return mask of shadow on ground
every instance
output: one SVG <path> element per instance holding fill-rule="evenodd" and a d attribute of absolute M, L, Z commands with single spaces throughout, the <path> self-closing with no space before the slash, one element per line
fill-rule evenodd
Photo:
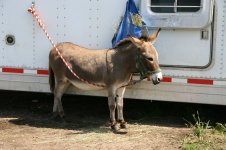
<path fill-rule="evenodd" d="M 11 118 L 10 123 L 18 125 L 26 125 L 41 128 L 52 128 L 74 130 L 80 130 L 79 134 L 90 132 L 109 132 L 109 114 L 107 102 L 107 98 L 101 97 L 76 96 L 72 95 L 67 95 L 63 97 L 63 104 L 66 115 L 66 122 L 57 121 L 51 120 L 51 114 L 53 102 L 53 95 L 49 94 L 5 91 L 0 91 L 0 118 Z M 125 119 L 130 124 L 140 124 L 161 126 L 174 127 L 185 127 L 185 124 L 189 122 L 193 122 L 192 114 L 194 114 L 198 111 L 202 120 L 206 121 L 210 120 L 211 125 L 217 122 L 225 123 L 226 106 L 205 105 L 180 103 L 162 102 L 155 101 L 155 102 L 140 100 L 125 99 L 124 110 Z M 98 128 L 102 128 L 102 130 L 95 130 Z"/>

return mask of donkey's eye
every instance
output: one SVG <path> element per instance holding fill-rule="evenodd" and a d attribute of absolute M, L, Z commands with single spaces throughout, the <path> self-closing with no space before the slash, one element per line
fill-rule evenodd
<path fill-rule="evenodd" d="M 148 59 L 146 60 L 153 61 L 153 58 L 151 57 L 149 57 L 145 59 Z"/>

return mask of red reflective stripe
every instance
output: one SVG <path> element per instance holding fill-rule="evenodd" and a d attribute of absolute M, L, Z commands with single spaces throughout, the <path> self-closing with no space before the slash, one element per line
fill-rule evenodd
<path fill-rule="evenodd" d="M 187 83 L 194 84 L 200 84 L 213 85 L 213 80 L 209 80 L 199 79 L 187 79 Z"/>
<path fill-rule="evenodd" d="M 162 81 L 163 82 L 172 82 L 172 78 L 166 77 L 164 77 Z"/>
<path fill-rule="evenodd" d="M 13 73 L 24 73 L 24 69 L 18 68 L 2 68 L 2 72 Z"/>
<path fill-rule="evenodd" d="M 213 80 L 199 79 L 187 79 L 187 83 L 192 84 L 201 84 L 210 85 L 214 85 L 214 81 Z M 2 68 L 2 72 L 11 73 L 22 73 L 20 74 L 24 73 L 24 69 L 20 68 Z M 35 73 L 43 75 L 48 75 L 49 73 L 49 71 L 47 70 L 37 70 L 37 72 Z M 162 81 L 163 82 L 172 82 L 172 78 L 170 77 L 164 77 Z M 148 78 L 146 79 L 149 81 L 152 79 Z M 131 78 L 132 80 L 132 77 Z"/>
<path fill-rule="evenodd" d="M 37 70 L 37 74 L 48 75 L 48 70 Z"/>

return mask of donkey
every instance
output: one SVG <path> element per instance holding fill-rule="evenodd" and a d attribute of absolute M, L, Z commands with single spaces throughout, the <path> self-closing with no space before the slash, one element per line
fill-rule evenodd
<path fill-rule="evenodd" d="M 143 79 L 152 76 L 152 80 L 153 84 L 158 84 L 162 79 L 162 75 L 158 61 L 158 54 L 153 44 L 158 36 L 160 29 L 151 36 L 139 39 L 134 37 L 129 37 L 119 42 L 114 48 L 110 49 L 93 50 L 85 48 L 66 42 L 60 43 L 56 46 L 76 74 L 81 78 L 94 84 L 90 84 L 88 84 L 75 77 L 69 70 L 64 63 L 54 48 L 50 51 L 49 58 L 49 79 L 50 89 L 54 94 L 53 117 L 59 116 L 64 118 L 64 112 L 61 100 L 62 96 L 68 88 L 71 85 L 84 90 L 95 90 L 106 89 L 108 96 L 108 104 L 110 112 L 110 116 L 111 128 L 116 131 L 122 128 L 127 128 L 123 115 L 123 98 L 126 87 L 130 83 L 131 77 L 133 73 L 141 73 Z M 117 109 L 117 121 L 115 116 Z M 101 86 L 92 85 L 96 84 Z"/>

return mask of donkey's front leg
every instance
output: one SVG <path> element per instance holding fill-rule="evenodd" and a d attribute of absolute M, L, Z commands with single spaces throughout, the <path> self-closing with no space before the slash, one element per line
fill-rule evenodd
<path fill-rule="evenodd" d="M 115 116 L 116 102 L 116 90 L 114 88 L 110 88 L 108 91 L 108 104 L 110 112 L 110 116 L 111 128 L 115 131 L 119 130 L 119 126 L 118 128 Z"/>
<path fill-rule="evenodd" d="M 118 122 L 120 123 L 120 127 L 123 128 L 127 128 L 126 125 L 127 124 L 124 119 L 123 114 L 123 98 L 125 91 L 126 88 L 124 87 L 122 88 L 117 89 L 116 94 L 116 100 L 117 108 Z"/>

